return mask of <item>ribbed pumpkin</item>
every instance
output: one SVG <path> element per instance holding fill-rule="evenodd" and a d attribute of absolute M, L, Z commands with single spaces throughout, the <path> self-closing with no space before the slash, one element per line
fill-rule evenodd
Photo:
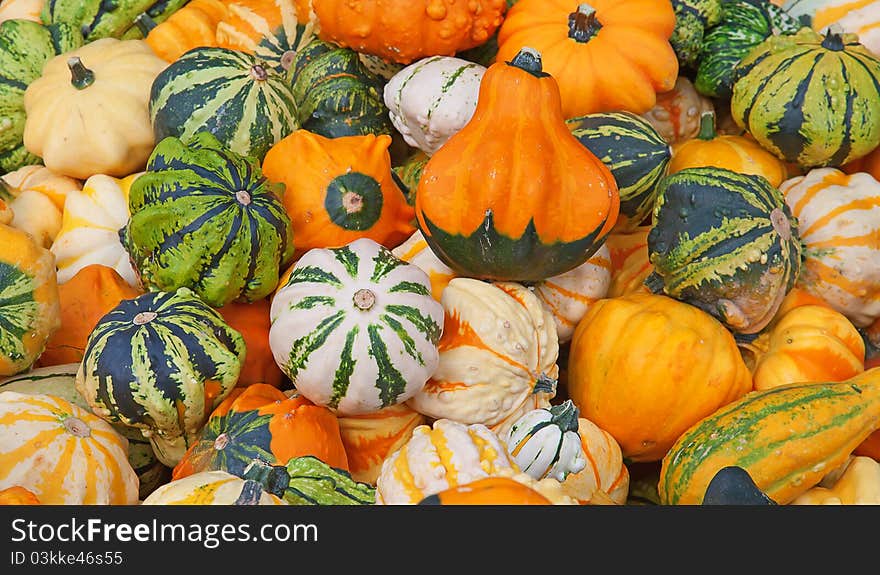
<path fill-rule="evenodd" d="M 414 264 L 428 274 L 431 285 L 431 293 L 435 300 L 440 301 L 443 291 L 448 284 L 457 275 L 436 256 L 428 245 L 421 231 L 415 231 L 411 237 L 391 251 L 395 256 L 409 263 Z"/>
<path fill-rule="evenodd" d="M 804 27 L 796 35 L 772 37 L 753 50 L 736 68 L 737 77 L 731 102 L 731 112 L 737 124 L 749 132 L 761 146 L 783 159 L 804 168 L 840 165 L 866 155 L 880 144 L 880 60 L 859 43 L 857 36 L 830 32 L 824 36 Z"/>
<path fill-rule="evenodd" d="M 138 500 L 138 478 L 127 459 L 128 442 L 107 423 L 95 415 L 59 397 L 43 394 L 30 395 L 11 391 L 0 392 L 0 488 L 22 486 L 35 494 L 44 505 L 135 505 Z"/>
<path fill-rule="evenodd" d="M 0 22 L 15 19 L 20 19 L 29 20 L 35 22 L 41 22 L 40 13 L 43 6 L 44 0 L 2 0 L 0 3 Z"/>
<path fill-rule="evenodd" d="M 0 131 L 0 172 L 9 172 L 26 165 L 39 163 L 40 159 L 24 146 L 23 137 L 26 121 L 24 97 L 27 86 L 40 77 L 45 63 L 60 53 L 67 52 L 81 46 L 83 41 L 76 29 L 65 24 L 44 26 L 37 22 L 20 19 L 0 21 L 0 115 L 4 119 Z"/>
<path fill-rule="evenodd" d="M 138 15 L 145 12 L 156 22 L 163 21 L 183 6 L 188 0 L 123 0 L 116 2 L 106 2 L 98 0 L 45 0 L 41 15 L 42 21 L 47 23 L 64 22 L 82 30 L 82 34 L 89 43 L 102 38 L 140 38 L 141 34 L 134 22 Z"/>
<path fill-rule="evenodd" d="M 737 173 L 763 176 L 775 189 L 788 178 L 788 170 L 785 163 L 759 145 L 752 139 L 744 136 L 728 135 L 720 135 L 716 133 L 714 112 L 704 112 L 701 119 L 701 130 L 695 138 L 674 145 L 668 173 L 673 174 L 688 168 L 703 167 L 713 167 L 724 168 Z"/>
<path fill-rule="evenodd" d="M 12 391 L 29 395 L 49 395 L 68 402 L 91 413 L 88 404 L 76 388 L 76 376 L 80 363 L 76 362 L 35 368 L 21 374 L 0 380 L 0 391 Z M 160 485 L 165 483 L 171 478 L 171 470 L 158 460 L 148 440 L 143 437 L 139 430 L 120 423 L 111 423 L 112 428 L 127 440 L 127 454 L 129 464 L 138 476 L 139 490 L 139 497 L 143 499 Z"/>
<path fill-rule="evenodd" d="M 770 185 L 764 177 L 739 174 L 723 168 L 687 168 L 664 179 L 654 208 L 652 229 L 648 236 L 649 258 L 655 269 L 645 282 L 656 293 L 663 293 L 700 308 L 722 321 L 729 329 L 742 334 L 757 333 L 770 322 L 788 291 L 793 287 L 800 271 L 802 249 L 798 233 L 798 223 L 779 190 Z"/>
<path fill-rule="evenodd" d="M 572 340 L 568 364 L 567 392 L 583 416 L 613 436 L 620 445 L 624 456 L 634 461 L 656 461 L 662 458 L 675 441 L 688 427 L 751 390 L 751 377 L 732 336 L 719 322 L 703 311 L 665 296 L 638 293 L 597 302 L 578 325 Z"/>
<path fill-rule="evenodd" d="M 694 87 L 690 79 L 684 76 L 679 76 L 672 90 L 658 94 L 656 104 L 641 116 L 649 122 L 668 143 L 673 144 L 690 139 L 696 136 L 699 131 L 701 113 L 714 110 L 714 105 L 712 100 L 699 94 Z"/>
<path fill-rule="evenodd" d="M 834 168 L 812 169 L 807 175 L 786 180 L 780 187 L 786 202 L 799 223 L 799 234 L 804 245 L 804 264 L 797 284 L 809 293 L 824 300 L 836 310 L 844 314 L 858 327 L 867 327 L 880 316 L 880 239 L 878 235 L 878 218 L 880 214 L 880 183 L 867 173 L 846 174 Z"/>
<path fill-rule="evenodd" d="M 630 232 L 614 232 L 607 237 L 606 244 L 609 250 L 611 265 L 611 283 L 608 290 L 607 297 L 617 297 L 636 292 L 646 293 L 651 292 L 644 283 L 645 279 L 654 271 L 649 259 L 648 244 L 648 236 L 651 230 L 651 226 L 641 226 Z"/>
<path fill-rule="evenodd" d="M 151 155 L 144 174 L 135 180 L 130 188 L 128 201 L 131 218 L 119 234 L 146 289 L 168 291 L 187 286 L 209 305 L 219 307 L 234 301 L 254 301 L 269 296 L 277 286 L 281 269 L 289 263 L 293 255 L 292 231 L 290 221 L 281 202 L 282 187 L 267 181 L 261 172 L 256 159 L 230 151 L 208 132 L 201 132 L 195 137 L 186 141 L 171 137 L 159 142 Z"/>
<path fill-rule="evenodd" d="M 112 268 L 99 264 L 91 264 L 81 269 L 67 282 L 60 284 L 58 288 L 60 315 L 60 326 L 49 338 L 43 352 L 36 361 L 38 366 L 48 366 L 78 362 L 82 361 L 88 338 L 98 321 L 123 300 L 132 299 L 143 293 L 142 290 L 132 287 Z"/>
<path fill-rule="evenodd" d="M 524 505 L 552 505 L 551 501 L 546 497 L 530 487 L 511 478 L 494 476 L 480 479 L 464 484 L 455 486 L 426 497 L 419 502 L 420 505 Z"/>
<path fill-rule="evenodd" d="M 312 249 L 298 260 L 288 278 L 279 288 L 271 303 L 270 345 L 276 362 L 302 394 L 317 404 L 329 407 L 340 415 L 355 415 L 373 412 L 406 401 L 420 390 L 436 368 L 438 360 L 438 341 L 444 326 L 443 307 L 431 297 L 428 277 L 422 270 L 397 258 L 387 249 L 365 237 L 340 248 Z"/>
<path fill-rule="evenodd" d="M 58 55 L 47 62 L 40 77 L 28 86 L 24 99 L 26 115 L 23 140 L 28 151 L 41 158 L 46 166 L 57 173 L 84 180 L 96 174 L 122 177 L 142 169 L 155 143 L 148 107 L 151 84 L 168 64 L 153 53 L 149 46 L 141 40 L 121 40 L 101 38 L 74 50 Z"/>
<path fill-rule="evenodd" d="M 569 118 L 604 111 L 627 111 L 639 114 L 646 112 L 656 104 L 656 94 L 673 89 L 679 70 L 679 64 L 669 40 L 674 29 L 676 19 L 671 2 L 667 0 L 592 0 L 587 4 L 569 0 L 520 0 L 508 13 L 499 31 L 497 62 L 509 61 L 524 47 L 532 47 L 543 55 L 546 71 L 559 82 L 564 117 Z"/>
<path fill-rule="evenodd" d="M 40 505 L 41 503 L 35 494 L 28 489 L 18 486 L 15 486 L 0 490 L 0 505 Z"/>
<path fill-rule="evenodd" d="M 730 0 L 721 3 L 722 11 L 720 21 L 714 26 L 710 27 L 704 37 L 694 84 L 697 91 L 703 95 L 724 100 L 730 99 L 736 78 L 735 70 L 738 63 L 767 38 L 782 34 L 794 34 L 801 27 L 800 23 L 780 8 L 765 0 Z"/>
<path fill-rule="evenodd" d="M 285 501 L 276 494 L 265 490 L 259 482 L 252 480 L 247 480 L 220 470 L 197 473 L 162 485 L 143 500 L 142 505 L 224 505 L 288 505 Z"/>
<path fill-rule="evenodd" d="M 529 289 L 519 284 L 509 283 L 492 284 L 469 278 L 455 278 L 449 282 L 441 298 L 444 311 L 444 329 L 439 344 L 439 364 L 428 382 L 408 403 L 415 410 L 435 419 L 444 418 L 470 424 L 484 424 L 504 438 L 511 424 L 522 414 L 533 409 L 547 407 L 556 393 L 558 338 L 552 315 Z"/>
<path fill-rule="evenodd" d="M 28 369 L 43 351 L 48 340 L 60 325 L 60 308 L 58 290 L 55 274 L 54 259 L 49 251 L 39 246 L 29 234 L 0 223 L 0 376 L 14 375 Z"/>
<path fill-rule="evenodd" d="M 168 62 L 173 62 L 189 50 L 198 47 L 217 46 L 216 34 L 217 24 L 226 16 L 228 9 L 226 2 L 222 0 L 190 0 L 178 10 L 173 13 L 161 24 L 157 24 L 147 12 L 141 13 L 135 20 L 145 41 L 159 57 Z"/>
<path fill-rule="evenodd" d="M 880 7 L 880 3 L 876 0 L 786 0 L 783 6 L 787 13 L 807 23 L 817 32 L 822 32 L 834 25 L 838 26 L 845 32 L 858 35 L 860 42 L 875 54 L 880 55 Z"/>
<path fill-rule="evenodd" d="M 373 134 L 392 134 L 392 126 L 388 109 L 383 101 L 383 90 L 384 80 L 367 69 L 357 52 L 315 38 L 291 56 L 289 77 L 297 107 L 300 127 L 313 133 L 329 138 Z"/>
<path fill-rule="evenodd" d="M 359 415 L 338 417 L 339 426 L 343 445 L 344 445 L 352 477 L 358 481 L 375 485 L 384 460 L 408 441 L 416 427 L 427 423 L 427 418 L 404 404 L 397 404 L 372 413 Z"/>
<path fill-rule="evenodd" d="M 616 181 L 620 198 L 620 211 L 614 230 L 630 230 L 641 224 L 652 211 L 659 181 L 666 175 L 672 152 L 670 145 L 666 142 L 647 120 L 628 112 L 609 112 L 591 114 L 570 119 L 565 121 L 575 137 L 608 167 Z"/>
<path fill-rule="evenodd" d="M 403 64 L 408 64 L 423 57 L 439 55 L 452 56 L 457 52 L 478 46 L 486 42 L 501 24 L 506 7 L 506 0 L 473 0 L 467 3 L 461 2 L 425 0 L 367 0 L 354 4 L 344 0 L 325 0 L 313 3 L 312 7 L 317 17 L 321 38 L 341 46 Z"/>
<path fill-rule="evenodd" d="M 199 434 L 198 440 L 192 444 L 174 469 L 172 480 L 205 471 L 222 470 L 245 478 L 245 469 L 255 458 L 269 464 L 285 465 L 293 457 L 313 455 L 335 468 L 348 469 L 347 457 L 341 440 L 339 423 L 331 411 L 297 395 L 290 397 L 268 384 L 254 384 L 245 388 L 235 388 L 212 413 Z"/>
<path fill-rule="evenodd" d="M 150 94 L 149 111 L 156 143 L 171 135 L 187 141 L 203 131 L 210 132 L 223 145 L 235 153 L 253 157 L 260 161 L 272 146 L 299 127 L 296 104 L 285 78 L 256 56 L 240 51 L 216 47 L 201 47 L 192 49 L 168 66 L 153 82 Z"/>
<path fill-rule="evenodd" d="M 245 346 L 241 335 L 227 326 L 219 314 L 200 300 L 186 287 L 173 292 L 152 292 L 122 302 L 99 321 L 89 338 L 76 383 L 77 389 L 95 412 L 105 419 L 139 428 L 150 441 L 159 460 L 171 467 L 177 464 L 188 447 L 198 439 L 198 434 L 213 410 L 231 391 L 236 383 L 245 354 Z"/>
<path fill-rule="evenodd" d="M 579 417 L 577 431 L 580 437 L 581 445 L 587 459 L 587 466 L 581 471 L 567 475 L 562 485 L 563 492 L 575 499 L 580 504 L 600 503 L 606 498 L 616 504 L 625 505 L 630 489 L 630 474 L 619 444 L 612 435 L 587 419 Z"/>
<path fill-rule="evenodd" d="M 477 106 L 471 121 L 442 146 L 425 165 L 416 195 L 416 213 L 418 225 L 435 254 L 460 275 L 504 281 L 538 281 L 564 273 L 584 263 L 598 249 L 618 218 L 619 198 L 616 181 L 608 168 L 573 136 L 564 121 L 558 87 L 554 79 L 542 70 L 541 55 L 527 48 L 509 62 L 497 62 L 483 75 Z M 541 114 L 523 113 L 523 110 L 542 110 Z"/>
<path fill-rule="evenodd" d="M 263 174 L 272 181 L 285 184 L 283 204 L 292 222 L 294 243 L 299 253 L 314 248 L 337 248 L 362 238 L 371 239 L 391 249 L 403 242 L 415 230 L 412 224 L 413 210 L 407 203 L 403 194 L 392 179 L 390 153 L 391 137 L 387 135 L 373 135 L 327 138 L 305 130 L 298 130 L 274 146 L 265 157 L 262 166 Z"/>
<path fill-rule="evenodd" d="M 231 328 L 241 333 L 244 339 L 247 351 L 236 386 L 243 387 L 258 383 L 265 383 L 277 388 L 281 387 L 284 380 L 284 375 L 274 361 L 269 344 L 269 331 L 271 326 L 270 315 L 270 301 L 268 297 L 251 303 L 237 302 L 231 303 L 216 309 Z"/>
<path fill-rule="evenodd" d="M 752 392 L 721 408 L 692 426 L 682 434 L 664 458 L 658 490 L 662 504 L 699 504 L 712 477 L 723 467 L 735 465 L 746 470 L 760 490 L 777 503 L 785 505 L 820 482 L 825 475 L 844 463 L 856 447 L 880 425 L 880 369 L 873 368 L 843 382 L 796 383 Z"/>
<path fill-rule="evenodd" d="M 91 177 L 85 181 L 81 191 L 73 190 L 69 192 L 65 201 L 61 227 L 50 249 L 56 260 L 58 283 L 63 284 L 88 265 L 98 264 L 113 268 L 130 286 L 139 287 L 140 281 L 131 263 L 129 255 L 119 236 L 119 232 L 129 220 L 128 195 L 132 182 L 142 174 L 138 172 L 121 179 L 99 174 Z"/>
<path fill-rule="evenodd" d="M 720 22 L 722 13 L 722 0 L 672 0 L 676 19 L 675 26 L 670 42 L 682 68 L 695 68 L 700 56 L 706 29 L 716 25 Z"/>
<path fill-rule="evenodd" d="M 408 442 L 384 461 L 377 482 L 376 505 L 398 505 L 417 504 L 427 496 L 441 492 L 449 488 L 492 476 L 502 469 L 519 470 L 511 459 L 503 442 L 485 426 L 480 424 L 467 425 L 447 419 L 439 419 L 430 426 L 422 425 L 415 428 Z"/>

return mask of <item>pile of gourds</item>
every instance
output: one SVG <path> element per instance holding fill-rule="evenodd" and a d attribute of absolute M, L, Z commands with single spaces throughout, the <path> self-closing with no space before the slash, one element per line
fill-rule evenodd
<path fill-rule="evenodd" d="M 0 22 L 0 502 L 12 504 L 144 504 L 375 505 L 420 504 L 880 504 L 880 245 L 880 3 L 851 0 L 490 0 L 117 0 L 1 0 Z"/>

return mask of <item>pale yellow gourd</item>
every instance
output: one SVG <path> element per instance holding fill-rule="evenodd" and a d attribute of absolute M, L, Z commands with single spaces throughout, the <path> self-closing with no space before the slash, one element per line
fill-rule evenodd
<path fill-rule="evenodd" d="M 588 464 L 582 471 L 568 475 L 562 484 L 563 492 L 572 497 L 581 504 L 601 502 L 607 499 L 622 506 L 626 501 L 629 489 L 629 472 L 624 462 L 621 448 L 613 436 L 585 418 L 578 418 L 578 433 Z"/>
<path fill-rule="evenodd" d="M 41 18 L 40 14 L 45 0 L 2 0 L 0 3 L 0 23 L 6 20 L 21 19 L 37 22 L 41 22 Z"/>
<path fill-rule="evenodd" d="M 12 198 L 9 204 L 15 215 L 11 225 L 28 233 L 42 246 L 47 248 L 51 246 L 61 227 L 62 221 L 62 213 L 67 193 L 81 189 L 81 184 L 78 180 L 57 174 L 42 166 L 36 165 L 29 165 L 3 175 L 1 181 L 7 185 L 6 191 Z"/>
<path fill-rule="evenodd" d="M 792 501 L 790 505 L 880 505 L 880 463 L 869 457 L 861 456 L 853 456 L 847 463 L 842 473 L 835 473 L 835 477 L 825 479 L 818 485 L 812 488 Z"/>
<path fill-rule="evenodd" d="M 151 86 L 156 77 L 168 64 L 156 55 L 145 41 L 102 38 L 51 59 L 46 63 L 41 77 L 30 84 L 25 92 L 24 101 L 27 118 L 24 131 L 24 144 L 28 151 L 42 158 L 46 166 L 56 172 L 73 178 L 84 179 L 96 174 L 124 176 L 143 169 L 155 143 L 148 108 Z"/>

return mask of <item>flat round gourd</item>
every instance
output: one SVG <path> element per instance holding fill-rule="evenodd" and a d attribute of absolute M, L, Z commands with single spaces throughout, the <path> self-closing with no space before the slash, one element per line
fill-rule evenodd
<path fill-rule="evenodd" d="M 149 112 L 156 143 L 171 135 L 187 142 L 201 132 L 208 132 L 215 136 L 221 144 L 233 152 L 261 160 L 272 146 L 299 127 L 296 104 L 285 78 L 256 56 L 240 51 L 217 47 L 198 47 L 187 52 L 166 68 L 153 82 L 149 97 Z"/>
<path fill-rule="evenodd" d="M 208 132 L 201 132 L 191 139 L 185 140 L 170 137 L 159 142 L 150 157 L 144 174 L 134 181 L 129 191 L 128 202 L 131 218 L 119 233 L 143 284 L 149 290 L 172 291 L 180 287 L 188 287 L 205 302 L 217 308 L 233 301 L 255 301 L 270 295 L 277 285 L 281 268 L 289 263 L 293 255 L 292 225 L 281 202 L 282 186 L 271 182 L 262 174 L 257 160 L 229 150 Z"/>
<path fill-rule="evenodd" d="M 566 272 L 584 263 L 597 251 L 617 220 L 620 200 L 615 180 L 609 169 L 576 139 L 565 124 L 558 85 L 552 76 L 542 70 L 541 55 L 526 47 L 510 61 L 493 64 L 483 75 L 475 115 L 427 161 L 416 194 L 415 208 L 418 225 L 435 254 L 461 276 L 502 281 L 540 281 Z M 542 110 L 542 114 L 523 113 L 523 109 Z"/>
<path fill-rule="evenodd" d="M 142 505 L 224 505 L 288 505 L 278 494 L 267 491 L 258 481 L 244 479 L 224 471 L 217 470 L 198 473 L 162 485 L 143 500 Z"/>
<path fill-rule="evenodd" d="M 74 28 L 64 24 L 45 26 L 39 22 L 16 18 L 0 21 L 0 118 L 0 172 L 11 172 L 25 166 L 39 163 L 41 159 L 26 148 L 23 139 L 26 121 L 24 97 L 27 86 L 40 77 L 45 63 L 57 55 L 77 48 L 83 44 L 82 36 Z"/>
<path fill-rule="evenodd" d="M 275 360 L 300 393 L 318 405 L 327 406 L 340 415 L 354 415 L 373 412 L 407 401 L 422 388 L 436 368 L 439 357 L 438 344 L 444 324 L 442 305 L 431 297 L 429 278 L 422 270 L 397 258 L 388 249 L 364 237 L 341 248 L 312 249 L 298 260 L 288 278 L 278 289 L 272 301 L 270 343 Z"/>
<path fill-rule="evenodd" d="M 135 20 L 138 15 L 145 12 L 156 22 L 160 22 L 185 5 L 187 0 L 128 0 L 116 2 L 108 2 L 100 0 L 45 0 L 41 14 L 42 21 L 47 23 L 64 22 L 80 30 L 88 43 L 103 38 L 141 38 L 141 32 L 135 25 Z"/>
<path fill-rule="evenodd" d="M 34 493 L 44 505 L 135 505 L 138 501 L 138 477 L 127 459 L 128 442 L 107 423 L 93 413 L 57 396 L 42 394 L 27 394 L 4 390 L 0 396 L 0 489 L 16 486 L 24 487 Z"/>
<path fill-rule="evenodd" d="M 760 145 L 780 158 L 806 169 L 817 167 L 838 166 L 867 155 L 880 144 L 880 59 L 859 43 L 858 36 L 829 31 L 825 36 L 805 27 L 795 35 L 772 37 L 756 47 L 738 64 L 730 111 L 736 123 L 751 134 Z"/>
<path fill-rule="evenodd" d="M 663 179 L 654 210 L 652 228 L 648 236 L 649 258 L 655 269 L 645 282 L 654 293 L 663 293 L 704 310 L 737 334 L 756 334 L 771 321 L 786 295 L 793 287 L 800 271 L 802 250 L 797 221 L 782 194 L 762 176 L 741 174 L 722 168 L 703 167 L 685 169 Z"/>
<path fill-rule="evenodd" d="M 158 458 L 169 467 L 175 466 L 189 446 L 198 439 L 198 434 L 213 410 L 234 388 L 245 353 L 243 337 L 226 324 L 218 313 L 199 299 L 186 287 L 173 292 L 150 292 L 122 302 L 101 319 L 90 336 L 76 382 L 77 389 L 93 410 L 106 420 L 139 428 L 150 441 Z"/>

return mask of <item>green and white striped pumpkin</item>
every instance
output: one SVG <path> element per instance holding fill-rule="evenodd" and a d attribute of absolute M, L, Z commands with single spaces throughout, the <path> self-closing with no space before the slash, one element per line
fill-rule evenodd
<path fill-rule="evenodd" d="M 99 321 L 89 338 L 76 380 L 77 389 L 94 411 L 106 420 L 139 428 L 149 440 L 159 460 L 170 467 L 176 465 L 190 444 L 194 441 L 213 410 L 234 388 L 247 351 L 242 335 L 227 325 L 217 312 L 199 299 L 186 287 L 173 292 L 150 292 L 129 300 L 124 300 Z"/>
<path fill-rule="evenodd" d="M 653 226 L 648 235 L 649 258 L 655 270 L 644 282 L 656 293 L 663 293 L 704 310 L 718 319 L 734 332 L 742 334 L 755 334 L 767 325 L 794 284 L 800 271 L 802 248 L 798 233 L 798 223 L 780 192 L 761 176 L 738 174 L 725 168 L 687 168 L 665 178 L 661 184 L 653 214 Z"/>
<path fill-rule="evenodd" d="M 571 473 L 578 473 L 586 467 L 587 461 L 578 430 L 579 426 L 579 410 L 570 399 L 561 404 L 533 410 L 526 413 L 513 423 L 506 438 L 508 452 L 521 470 L 536 480 L 551 476 L 561 482 Z"/>
<path fill-rule="evenodd" d="M 33 369 L 28 372 L 0 380 L 0 392 L 11 391 L 29 395 L 42 394 L 58 397 L 86 410 L 90 410 L 89 405 L 77 390 L 75 384 L 79 363 L 71 363 Z M 139 479 L 139 498 L 143 499 L 156 488 L 169 480 L 171 470 L 159 462 L 150 444 L 137 429 L 119 423 L 111 424 L 117 432 L 128 440 L 128 460 Z"/>
<path fill-rule="evenodd" d="M 160 142 L 153 151 L 144 173 L 132 183 L 128 200 L 131 218 L 120 234 L 146 289 L 172 291 L 180 287 L 190 287 L 203 301 L 215 307 L 221 307 L 232 301 L 255 301 L 272 294 L 278 283 L 281 269 L 293 257 L 293 233 L 290 220 L 280 200 L 284 186 L 267 181 L 256 160 L 227 150 L 210 133 L 202 132 L 187 142 L 170 136 Z"/>
<path fill-rule="evenodd" d="M 752 51 L 736 68 L 737 78 L 731 102 L 731 113 L 737 124 L 749 132 L 765 148 L 780 158 L 804 168 L 837 166 L 865 156 L 880 144 L 880 59 L 859 43 L 856 35 L 830 33 L 824 36 L 805 27 L 795 35 L 771 38 Z"/>
<path fill-rule="evenodd" d="M 734 73 L 737 64 L 768 37 L 781 34 L 794 34 L 802 26 L 797 20 L 785 13 L 782 9 L 766 0 L 729 0 L 722 3 L 722 17 L 717 25 L 709 29 L 704 38 L 694 85 L 698 92 L 706 96 L 723 99 L 730 99 L 735 79 Z"/>
<path fill-rule="evenodd" d="M 156 141 L 172 136 L 187 140 L 204 131 L 210 132 L 226 147 L 239 154 L 252 156 L 261 161 L 271 147 L 299 127 L 296 104 L 291 90 L 283 76 L 272 69 L 256 56 L 243 52 L 217 47 L 200 47 L 188 51 L 159 74 L 152 85 L 149 108 Z"/>
<path fill-rule="evenodd" d="M 672 0 L 676 21 L 672 36 L 669 40 L 678 58 L 679 63 L 682 68 L 690 68 L 695 66 L 698 61 L 706 29 L 718 24 L 721 18 L 722 10 L 722 0 Z"/>
<path fill-rule="evenodd" d="M 382 99 L 383 80 L 368 70 L 355 51 L 315 39 L 294 54 L 290 70 L 290 82 L 298 110 L 298 119 L 302 128 L 329 138 L 371 134 L 392 134 L 392 128 L 387 109 Z"/>
<path fill-rule="evenodd" d="M 435 56 L 419 60 L 409 65 L 389 80 L 384 89 L 384 100 L 394 126 L 408 144 L 431 155 L 456 133 L 469 122 L 475 111 L 481 80 L 487 68 L 478 64 L 458 58 L 445 56 Z"/>
<path fill-rule="evenodd" d="M 242 476 L 246 479 L 251 479 L 263 485 L 266 490 L 276 494 L 290 505 L 374 505 L 376 490 L 372 485 L 355 481 L 348 471 L 332 467 L 313 456 L 292 457 L 284 466 L 271 465 L 254 459 L 245 469 Z"/>
<path fill-rule="evenodd" d="M 614 229 L 624 231 L 634 229 L 651 213 L 659 181 L 665 176 L 672 156 L 671 146 L 647 120 L 629 112 L 604 112 L 568 119 L 566 123 L 574 136 L 609 168 L 617 182 L 620 198 L 620 213 Z"/>
<path fill-rule="evenodd" d="M 41 14 L 41 18 L 44 23 L 66 23 L 79 30 L 88 42 L 107 37 L 126 39 L 142 38 L 142 34 L 134 22 L 138 15 L 145 12 L 157 23 L 164 21 L 174 12 L 186 4 L 187 0 L 45 0 Z"/>
<path fill-rule="evenodd" d="M 309 250 L 295 265 L 287 281 L 276 292 L 271 307 L 270 347 L 276 362 L 301 394 L 317 404 L 326 406 L 340 415 L 355 415 L 373 412 L 406 401 L 421 389 L 437 367 L 439 359 L 438 344 L 443 327 L 443 308 L 431 295 L 431 285 L 426 273 L 416 266 L 405 262 L 374 241 L 362 238 L 340 248 Z"/>
<path fill-rule="evenodd" d="M 21 18 L 0 22 L 0 174 L 14 171 L 23 166 L 40 163 L 40 158 L 32 154 L 24 147 L 23 138 L 26 115 L 24 104 L 24 94 L 29 84 L 40 77 L 45 63 L 58 54 L 72 50 L 82 45 L 82 38 L 73 27 L 62 24 L 47 26 Z"/>

